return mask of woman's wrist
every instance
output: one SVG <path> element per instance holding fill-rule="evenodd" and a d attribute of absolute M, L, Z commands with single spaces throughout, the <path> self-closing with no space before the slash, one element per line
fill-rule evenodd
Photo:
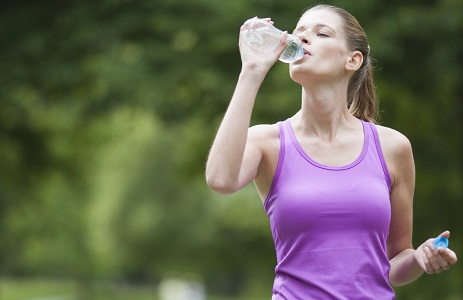
<path fill-rule="evenodd" d="M 424 272 L 419 264 L 416 250 L 412 249 L 405 249 L 390 261 L 391 265 L 390 274 L 390 281 L 391 285 L 396 286 L 401 286 L 413 281 L 419 278 Z"/>
<path fill-rule="evenodd" d="M 251 63 L 248 64 L 243 64 L 242 67 L 241 71 L 240 76 L 241 77 L 255 81 L 262 82 L 266 76 L 269 70 L 267 68 Z"/>

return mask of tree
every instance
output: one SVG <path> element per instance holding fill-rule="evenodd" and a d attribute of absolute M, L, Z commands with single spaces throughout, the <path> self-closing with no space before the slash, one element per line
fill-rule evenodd
<path fill-rule="evenodd" d="M 270 292 L 275 255 L 265 214 L 252 186 L 230 197 L 217 196 L 206 188 L 203 176 L 207 152 L 230 98 L 240 70 L 240 59 L 237 44 L 239 26 L 248 18 L 271 16 L 279 28 L 291 31 L 304 8 L 299 1 L 186 1 L 170 0 L 144 1 L 14 1 L 0 5 L 0 64 L 4 70 L 1 74 L 0 105 L 0 242 L 1 274 L 64 276 L 93 279 L 157 280 L 172 273 L 198 273 L 216 292 L 245 293 L 253 285 L 262 285 Z M 452 230 L 451 246 L 460 254 L 462 248 L 460 232 L 462 204 L 461 135 L 463 83 L 461 0 L 389 1 L 358 0 L 353 2 L 329 1 L 351 10 L 366 30 L 377 67 L 376 74 L 383 124 L 397 129 L 409 137 L 413 145 L 417 168 L 414 242 L 419 242 L 448 228 Z M 293 114 L 299 108 L 300 88 L 289 79 L 287 65 L 278 63 L 270 72 L 259 92 L 252 123 L 273 123 Z M 447 274 L 419 279 L 417 283 L 398 289 L 398 294 L 405 298 L 461 297 L 460 284 L 463 270 L 460 264 Z"/>

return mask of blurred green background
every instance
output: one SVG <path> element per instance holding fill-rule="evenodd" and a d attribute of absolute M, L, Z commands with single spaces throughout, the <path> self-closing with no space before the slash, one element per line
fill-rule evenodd
<path fill-rule="evenodd" d="M 196 289 L 197 298 L 220 299 L 269 299 L 274 276 L 275 254 L 267 217 L 253 185 L 234 195 L 222 196 L 208 190 L 204 178 L 204 168 L 208 150 L 233 91 L 240 69 L 240 59 L 237 43 L 239 28 L 246 19 L 256 16 L 273 18 L 277 27 L 291 31 L 305 8 L 320 1 L 237 0 L 233 1 L 201 0 L 33 0 L 17 0 L 0 3 L 0 299 L 7 299 L 141 299 L 183 299 L 164 290 Z M 463 81 L 463 0 L 354 0 L 349 1 L 325 1 L 345 8 L 355 15 L 366 31 L 376 63 L 376 81 L 380 98 L 381 124 L 397 129 L 409 137 L 413 145 L 417 172 L 414 220 L 414 246 L 448 229 L 452 231 L 451 246 L 462 257 L 463 225 L 462 177 Z M 277 63 L 263 84 L 253 115 L 253 123 L 273 123 L 291 116 L 300 107 L 300 87 L 289 79 L 287 64 Z M 424 275 L 418 282 L 396 289 L 398 299 L 463 299 L 463 263 L 459 263 L 448 272 L 434 276 Z"/>

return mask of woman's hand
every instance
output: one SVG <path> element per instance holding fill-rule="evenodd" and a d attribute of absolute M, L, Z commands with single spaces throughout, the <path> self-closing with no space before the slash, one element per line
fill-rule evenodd
<path fill-rule="evenodd" d="M 246 28 L 248 24 L 257 18 L 256 17 L 246 21 L 241 27 L 240 32 L 239 45 L 241 57 L 243 68 L 247 68 L 261 70 L 266 73 L 275 63 L 279 58 L 282 53 L 287 46 L 287 31 L 283 32 L 280 38 L 280 43 L 274 50 L 268 51 L 261 51 L 254 49 L 243 41 L 243 32 Z M 269 18 L 265 18 L 261 19 L 273 25 L 273 21 Z"/>
<path fill-rule="evenodd" d="M 436 274 L 448 270 L 451 266 L 457 262 L 457 257 L 454 251 L 448 248 L 444 249 L 444 248 L 435 249 L 434 244 L 434 238 L 431 238 L 417 248 L 414 255 L 417 262 L 424 272 L 431 274 Z M 450 231 L 445 231 L 438 236 L 450 237 Z"/>

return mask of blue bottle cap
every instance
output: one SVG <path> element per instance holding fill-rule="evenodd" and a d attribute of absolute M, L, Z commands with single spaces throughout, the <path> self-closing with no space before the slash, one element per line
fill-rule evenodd
<path fill-rule="evenodd" d="M 436 250 L 440 248 L 444 248 L 444 249 L 448 247 L 449 242 L 447 238 L 443 236 L 440 236 L 434 239 L 434 246 Z"/>

